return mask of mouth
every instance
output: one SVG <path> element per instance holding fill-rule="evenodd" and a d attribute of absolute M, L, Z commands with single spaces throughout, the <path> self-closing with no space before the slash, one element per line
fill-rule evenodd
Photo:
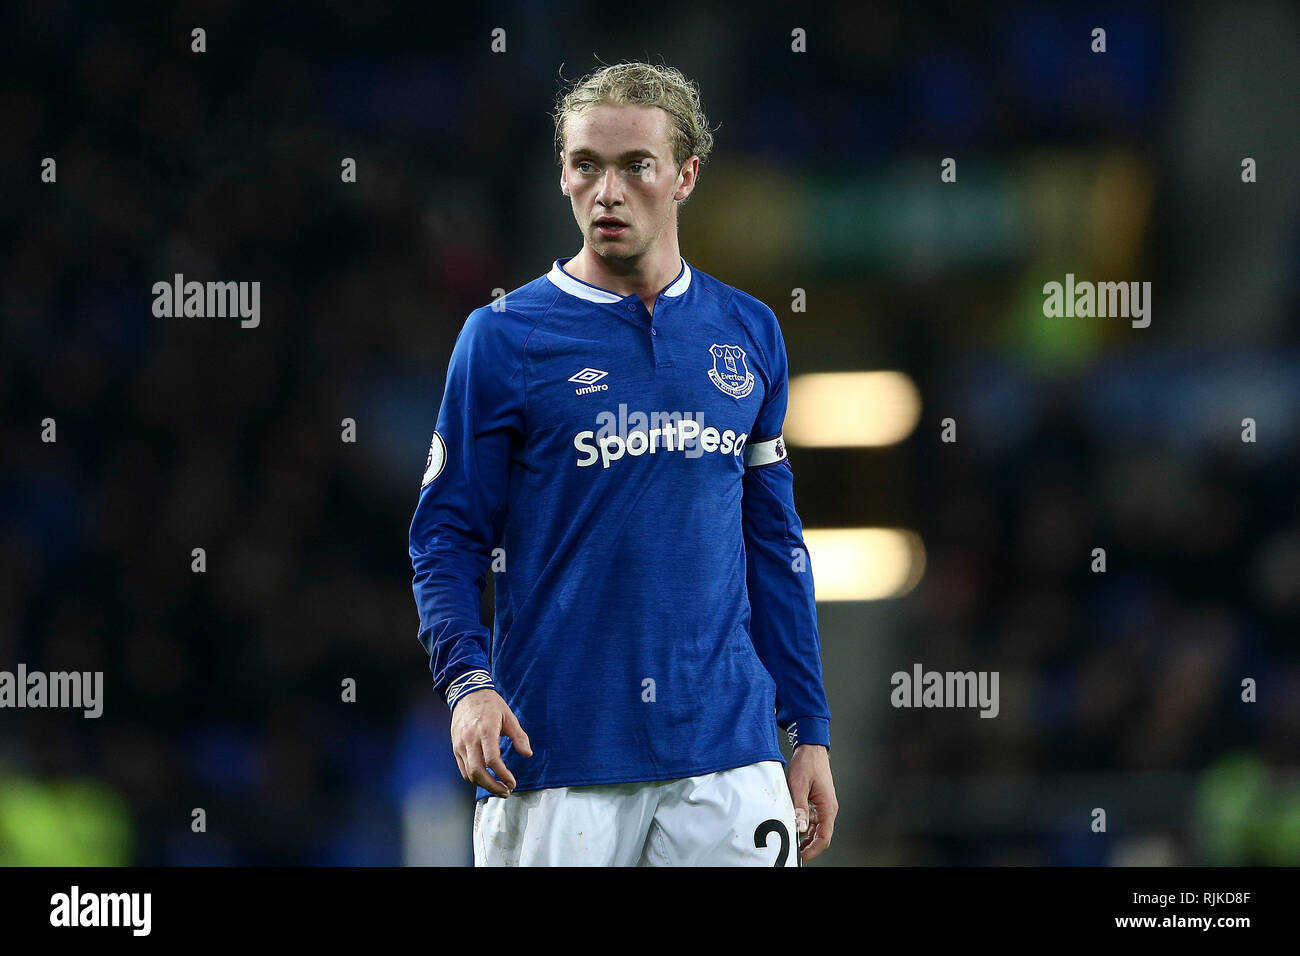
<path fill-rule="evenodd" d="M 610 238 L 620 235 L 628 228 L 627 224 L 621 220 L 614 217 L 603 217 L 600 219 L 596 220 L 595 224 L 598 231 L 603 237 Z"/>

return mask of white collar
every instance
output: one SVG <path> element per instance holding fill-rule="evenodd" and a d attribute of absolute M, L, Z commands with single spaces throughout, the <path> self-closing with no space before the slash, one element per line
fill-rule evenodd
<path fill-rule="evenodd" d="M 547 276 L 550 281 L 564 292 L 588 301 L 603 303 L 618 303 L 627 298 L 590 284 L 571 275 L 562 268 L 560 260 L 556 260 Z M 661 294 L 670 297 L 681 296 L 687 289 L 691 283 L 692 271 L 683 258 L 679 257 L 682 267 L 678 277 L 663 290 Z"/>

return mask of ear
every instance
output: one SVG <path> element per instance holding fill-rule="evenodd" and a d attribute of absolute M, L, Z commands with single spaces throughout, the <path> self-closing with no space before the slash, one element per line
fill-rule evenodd
<path fill-rule="evenodd" d="M 686 194 L 680 197 L 679 202 L 689 197 L 695 186 L 697 180 L 699 163 L 697 156 L 693 156 L 688 159 L 679 172 L 677 179 L 675 194 L 681 190 L 685 184 L 686 188 Z"/>

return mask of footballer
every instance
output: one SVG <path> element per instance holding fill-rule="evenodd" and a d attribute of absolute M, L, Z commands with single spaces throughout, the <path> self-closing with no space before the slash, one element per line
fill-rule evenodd
<path fill-rule="evenodd" d="M 814 594 L 782 431 L 787 401 L 787 357 L 778 320 L 763 302 L 692 267 L 680 256 L 676 208 L 691 194 L 713 143 L 695 86 L 675 68 L 622 62 L 596 71 L 563 92 L 554 115 L 562 192 L 568 197 L 584 242 L 578 254 L 556 260 L 546 274 L 469 314 L 454 348 L 409 539 L 421 642 L 429 654 L 434 687 L 451 709 L 451 741 L 461 774 L 477 786 L 473 830 L 474 861 L 478 866 L 798 866 L 830 845 L 837 806 L 829 763 L 829 709 L 823 686 Z M 491 632 L 479 620 L 487 570 L 494 570 L 495 618 Z M 785 731 L 794 750 L 786 768 L 777 731 Z"/>

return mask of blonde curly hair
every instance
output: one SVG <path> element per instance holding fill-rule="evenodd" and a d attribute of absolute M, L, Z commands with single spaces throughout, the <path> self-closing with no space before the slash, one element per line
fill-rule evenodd
<path fill-rule="evenodd" d="M 702 109 L 697 85 L 677 69 L 643 62 L 625 62 L 602 67 L 582 78 L 561 94 L 554 114 L 556 155 L 563 166 L 566 125 L 568 118 L 597 105 L 648 105 L 661 107 L 669 116 L 669 141 L 676 169 L 680 170 L 691 156 L 696 155 L 702 166 L 713 148 L 713 137 Z"/>

